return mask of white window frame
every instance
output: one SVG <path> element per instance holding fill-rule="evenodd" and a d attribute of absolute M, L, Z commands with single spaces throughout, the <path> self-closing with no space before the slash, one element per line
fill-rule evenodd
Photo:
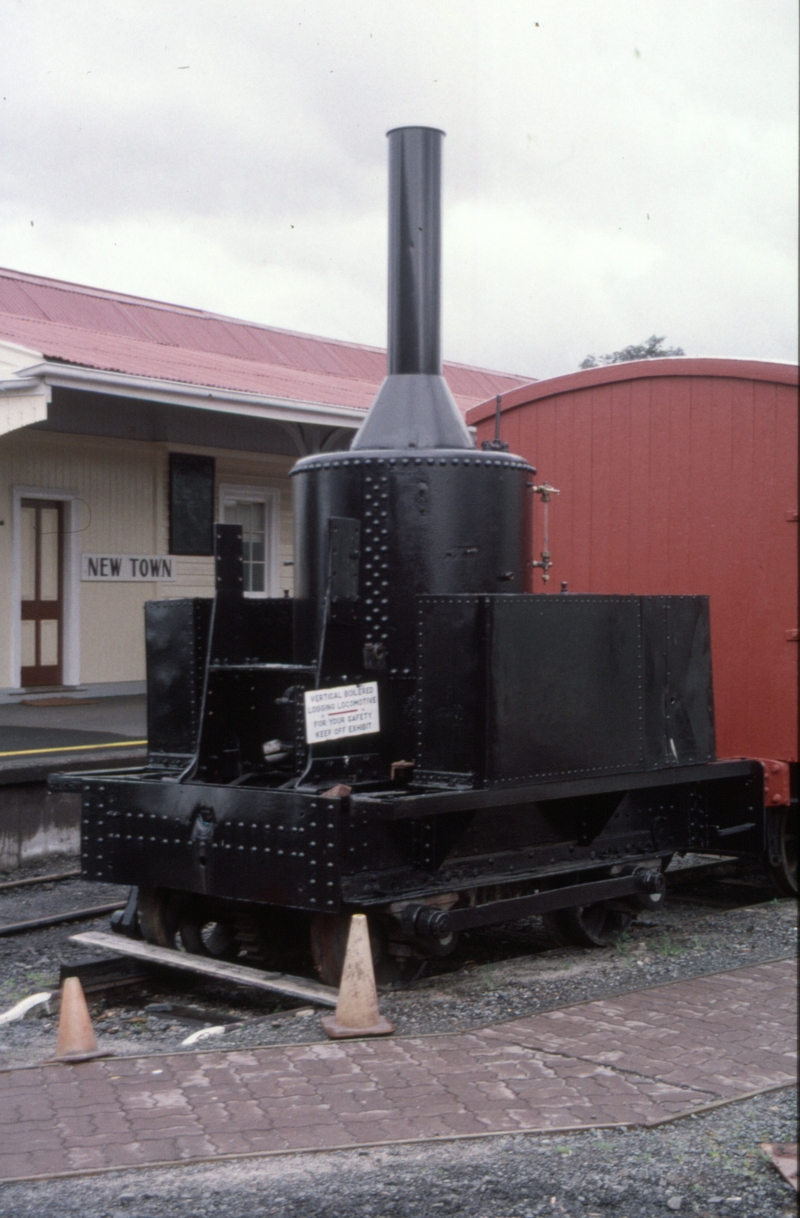
<path fill-rule="evenodd" d="M 64 506 L 63 522 L 62 619 L 62 687 L 72 687 L 80 685 L 80 606 L 81 506 L 83 500 L 78 492 L 17 485 L 12 488 L 12 558 L 11 581 L 12 610 L 11 651 L 11 672 L 12 688 L 21 688 L 21 594 L 22 579 L 21 517 L 22 499 L 36 499 L 61 502 Z"/>
<path fill-rule="evenodd" d="M 265 592 L 247 592 L 243 595 L 249 598 L 260 599 L 279 597 L 280 493 L 277 489 L 259 486 L 228 484 L 223 483 L 219 486 L 218 509 L 218 520 L 223 523 L 225 518 L 224 507 L 226 498 L 241 502 L 265 504 L 265 540 L 267 551 L 265 558 Z"/>

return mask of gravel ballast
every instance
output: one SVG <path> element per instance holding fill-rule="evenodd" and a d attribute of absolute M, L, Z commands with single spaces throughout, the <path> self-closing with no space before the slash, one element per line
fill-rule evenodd
<path fill-rule="evenodd" d="M 438 1214 L 478 1218 L 535 1218 L 547 1214 L 585 1218 L 647 1218 L 670 1213 L 780 1218 L 796 1213 L 796 1197 L 759 1148 L 760 1143 L 796 1140 L 795 1088 L 784 1088 L 656 1128 L 525 1135 L 234 1161 L 0 1186 L 0 1216 L 25 1218 L 47 1212 L 84 1218 L 205 1218 L 272 1218 L 420 1218 Z M 792 955 L 796 949 L 797 903 L 772 899 L 757 878 L 706 879 L 695 889 L 681 889 L 662 910 L 641 915 L 621 941 L 611 949 L 553 948 L 537 918 L 463 935 L 455 955 L 432 963 L 431 972 L 408 990 L 382 993 L 381 1008 L 403 1034 L 454 1032 L 583 1001 Z M 321 1040 L 320 1012 L 262 994 L 159 974 L 144 985 L 89 999 L 101 1048 L 125 1055 L 174 1052 L 186 1035 L 215 1023 L 239 1022 L 197 1048 L 220 1049 Z M 107 918 L 0 939 L 0 1012 L 34 991 L 57 986 L 59 964 L 87 958 L 87 950 L 68 940 L 78 929 L 107 929 Z M 0 924 L 122 898 L 127 891 L 73 878 L 52 886 L 0 891 Z M 0 1067 L 39 1062 L 53 1054 L 56 1010 L 37 1009 L 18 1022 L 0 1027 Z M 39 872 L 71 869 L 74 858 L 41 863 Z"/>
<path fill-rule="evenodd" d="M 408 989 L 381 993 L 381 1009 L 403 1035 L 461 1031 L 575 1003 L 791 955 L 796 951 L 797 904 L 790 900 L 763 899 L 770 891 L 751 879 L 739 881 L 706 879 L 696 890 L 683 890 L 661 910 L 640 915 L 617 945 L 608 949 L 554 948 L 539 919 L 532 918 L 463 935 L 455 954 L 430 963 L 428 973 Z M 319 1011 L 289 999 L 188 977 L 159 973 L 143 984 L 89 999 L 100 1048 L 122 1055 L 174 1051 L 191 1033 L 214 1025 L 229 1029 L 201 1042 L 203 1048 L 240 1048 L 324 1039 Z M 71 942 L 69 935 L 88 929 L 108 930 L 108 916 L 0 939 L 0 1013 L 33 992 L 56 989 L 60 962 L 72 963 L 100 953 Z M 75 879 L 53 884 L 0 892 L 0 924 L 125 898 L 127 889 Z M 53 1052 L 56 1009 L 40 1006 L 20 1021 L 0 1027 L 0 1068 L 41 1062 Z M 40 864 L 40 871 L 68 870 L 76 861 L 70 858 Z M 760 904 L 741 905 L 754 897 Z"/>

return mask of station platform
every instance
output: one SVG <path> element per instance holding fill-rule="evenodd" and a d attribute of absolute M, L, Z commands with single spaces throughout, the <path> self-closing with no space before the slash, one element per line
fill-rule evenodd
<path fill-rule="evenodd" d="M 41 781 L 49 772 L 76 764 L 82 767 L 103 765 L 108 757 L 124 761 L 144 755 L 146 744 L 146 695 L 138 695 L 92 698 L 75 694 L 31 694 L 17 702 L 0 704 L 0 785 L 29 781 Z"/>
<path fill-rule="evenodd" d="M 13 870 L 35 858 L 79 852 L 80 846 L 80 796 L 69 794 L 49 793 L 46 780 L 55 772 L 127 767 L 144 764 L 146 757 L 146 696 L 142 694 L 91 698 L 85 694 L 56 691 L 27 695 L 14 702 L 0 702 L 0 871 Z"/>
<path fill-rule="evenodd" d="M 796 961 L 782 959 L 552 1010 L 466 1033 L 265 1047 L 246 1051 L 214 1051 L 100 1059 L 78 1064 L 45 1064 L 0 1072 L 0 1180 L 26 1180 L 247 1157 L 518 1134 L 657 1125 L 796 1081 Z"/>

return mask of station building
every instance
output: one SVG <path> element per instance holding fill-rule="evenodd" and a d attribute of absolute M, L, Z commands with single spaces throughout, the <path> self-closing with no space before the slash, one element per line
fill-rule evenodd
<path fill-rule="evenodd" d="M 0 611 L 0 700 L 10 702 L 30 693 L 78 689 L 96 696 L 144 692 L 143 603 L 156 598 L 212 595 L 213 589 L 213 521 L 240 523 L 244 533 L 246 596 L 292 595 L 292 515 L 289 471 L 299 456 L 347 448 L 386 373 L 384 350 L 291 332 L 193 309 L 0 269 Z M 443 371 L 462 412 L 490 397 L 516 389 L 530 379 L 449 363 Z"/>

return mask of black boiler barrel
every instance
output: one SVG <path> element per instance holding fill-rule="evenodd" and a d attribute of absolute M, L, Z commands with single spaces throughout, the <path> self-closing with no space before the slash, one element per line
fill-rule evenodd
<path fill-rule="evenodd" d="M 344 517 L 360 521 L 358 592 L 353 629 L 359 633 L 359 657 L 367 645 L 385 652 L 386 679 L 414 678 L 417 594 L 518 593 L 525 589 L 528 552 L 527 522 L 530 518 L 531 467 L 521 458 L 510 454 L 438 449 L 411 455 L 378 451 L 307 457 L 292 469 L 295 535 L 296 661 L 306 664 L 317 660 L 322 632 L 329 570 L 330 518 Z M 329 680 L 360 675 L 343 672 L 326 646 L 324 669 Z"/>

